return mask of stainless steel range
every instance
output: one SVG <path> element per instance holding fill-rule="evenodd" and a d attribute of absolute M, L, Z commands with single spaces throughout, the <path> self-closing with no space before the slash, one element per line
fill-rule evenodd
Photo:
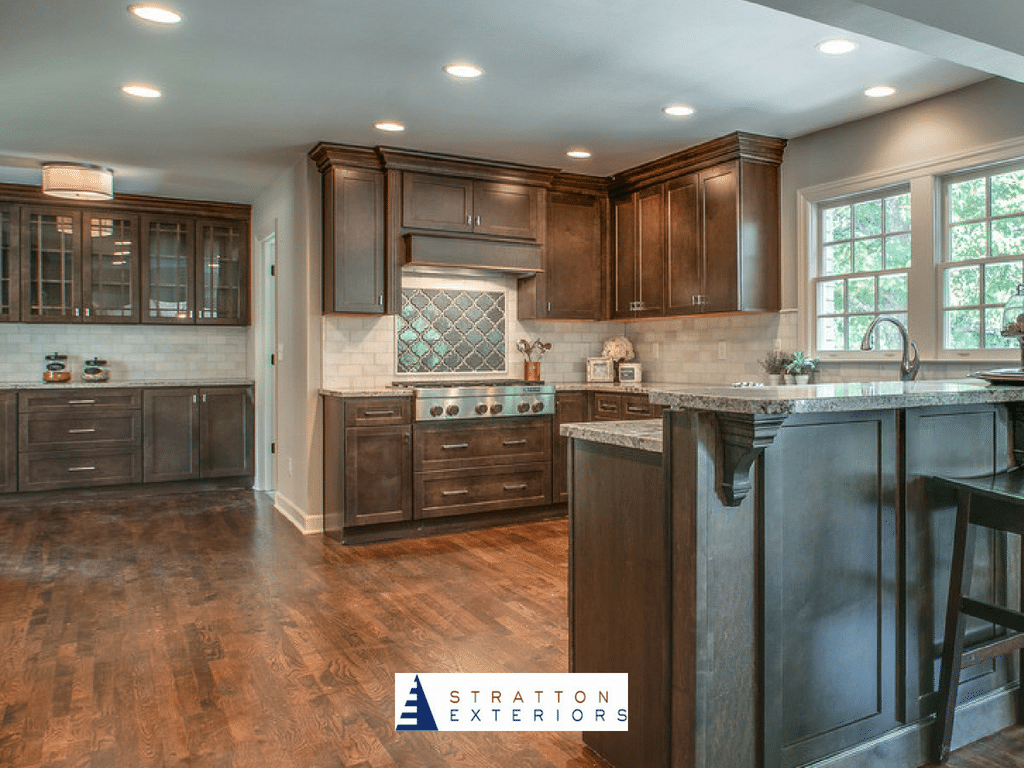
<path fill-rule="evenodd" d="M 415 421 L 441 421 L 445 420 L 537 416 L 552 414 L 555 410 L 555 386 L 541 383 L 514 380 L 491 382 L 394 382 L 394 386 L 415 388 Z"/>

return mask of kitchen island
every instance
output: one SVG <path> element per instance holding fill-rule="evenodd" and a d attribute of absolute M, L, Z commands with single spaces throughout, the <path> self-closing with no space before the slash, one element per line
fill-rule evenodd
<path fill-rule="evenodd" d="M 619 768 L 662 766 L 712 768 L 793 768 L 812 764 L 840 768 L 912 768 L 929 760 L 952 538 L 954 499 L 926 483 L 929 475 L 980 476 L 1015 464 L 1014 449 L 1024 448 L 1024 388 L 957 382 L 843 384 L 777 388 L 669 387 L 650 391 L 651 402 L 666 406 L 661 446 L 615 429 L 615 424 L 562 426 L 570 440 L 570 655 L 574 671 L 630 671 L 631 727 L 626 734 L 586 733 L 584 740 Z M 953 747 L 1015 723 L 1021 708 L 1017 659 L 1001 658 L 964 670 Z M 972 594 L 1001 604 L 1020 600 L 1020 541 L 994 535 L 980 538 Z M 992 628 L 979 622 L 969 628 L 968 642 L 991 636 Z"/>

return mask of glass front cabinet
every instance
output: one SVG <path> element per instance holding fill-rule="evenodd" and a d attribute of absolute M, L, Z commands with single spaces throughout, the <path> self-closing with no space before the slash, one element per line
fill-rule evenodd
<path fill-rule="evenodd" d="M 88 213 L 84 224 L 83 241 L 83 289 L 84 321 L 98 323 L 123 323 L 138 322 L 140 318 L 139 301 L 139 216 L 117 212 Z"/>
<path fill-rule="evenodd" d="M 10 321 L 19 319 L 19 309 L 18 300 L 20 296 L 19 279 L 20 275 L 19 250 L 18 246 L 20 230 L 17 207 L 0 204 L 0 321 Z"/>

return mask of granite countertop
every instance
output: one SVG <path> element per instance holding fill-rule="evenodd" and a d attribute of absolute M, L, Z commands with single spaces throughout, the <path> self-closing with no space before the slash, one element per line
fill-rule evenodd
<path fill-rule="evenodd" d="M 254 384 L 253 380 L 247 379 L 201 380 L 113 380 L 92 382 L 73 379 L 71 381 L 50 383 L 45 381 L 0 382 L 0 390 L 61 390 L 91 388 L 103 388 L 107 389 L 173 387 L 249 386 Z"/>
<path fill-rule="evenodd" d="M 398 396 L 413 397 L 415 390 L 409 387 L 381 387 L 379 388 L 355 389 L 339 389 L 321 388 L 319 391 L 321 395 L 333 397 L 346 397 L 350 398 L 359 397 L 363 398 L 368 397 L 393 397 Z"/>
<path fill-rule="evenodd" d="M 915 408 L 919 407 L 1018 402 L 1024 401 L 1024 386 L 995 386 L 975 379 L 909 382 L 889 381 L 881 382 L 821 384 L 798 386 L 758 387 L 703 386 L 693 385 L 670 385 L 648 389 L 651 402 L 676 409 L 774 415 Z"/>
<path fill-rule="evenodd" d="M 624 384 L 613 382 L 547 382 L 553 384 L 558 392 L 571 391 L 592 391 L 637 394 L 644 394 L 654 390 L 662 390 L 678 385 L 650 383 L 630 383 Z M 415 393 L 411 387 L 403 386 L 385 386 L 373 388 L 355 388 L 347 389 L 323 388 L 319 390 L 321 395 L 336 397 L 370 397 L 411 396 Z M 439 382 L 439 386 L 443 386 L 443 382 Z"/>
<path fill-rule="evenodd" d="M 660 454 L 663 450 L 662 419 L 645 419 L 640 420 L 573 423 L 560 425 L 560 434 L 568 437 L 582 439 L 598 443 L 636 449 Z"/>

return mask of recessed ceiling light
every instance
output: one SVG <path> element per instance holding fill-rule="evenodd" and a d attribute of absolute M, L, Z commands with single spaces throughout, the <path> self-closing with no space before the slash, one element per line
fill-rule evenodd
<path fill-rule="evenodd" d="M 159 90 L 148 86 L 137 84 L 130 84 L 121 87 L 123 92 L 130 95 L 143 98 L 157 98 L 162 95 Z"/>
<path fill-rule="evenodd" d="M 483 74 L 483 70 L 479 66 L 464 62 L 458 62 L 447 65 L 443 68 L 445 72 L 454 77 L 465 79 L 477 78 Z"/>
<path fill-rule="evenodd" d="M 663 108 L 664 113 L 671 116 L 686 116 L 694 114 L 694 109 L 686 105 L 678 104 L 671 104 Z"/>
<path fill-rule="evenodd" d="M 377 121 L 373 126 L 379 130 L 391 132 L 400 132 L 405 130 L 405 126 L 399 122 L 393 121 Z"/>
<path fill-rule="evenodd" d="M 176 24 L 181 22 L 181 15 L 174 11 L 160 6 L 152 5 L 132 5 L 127 8 L 132 14 L 144 20 L 162 24 Z"/>
<path fill-rule="evenodd" d="M 566 152 L 567 156 L 574 158 L 581 159 L 589 158 L 593 155 L 590 151 L 580 148 L 576 149 L 573 149 Z"/>
<path fill-rule="evenodd" d="M 879 98 L 891 96 L 895 93 L 895 89 L 893 87 L 885 85 L 879 85 L 877 86 L 869 87 L 863 92 L 866 96 L 874 98 Z"/>
<path fill-rule="evenodd" d="M 857 48 L 857 44 L 852 41 L 844 39 L 831 39 L 819 43 L 817 47 L 820 52 L 831 55 L 841 55 L 849 53 Z"/>

